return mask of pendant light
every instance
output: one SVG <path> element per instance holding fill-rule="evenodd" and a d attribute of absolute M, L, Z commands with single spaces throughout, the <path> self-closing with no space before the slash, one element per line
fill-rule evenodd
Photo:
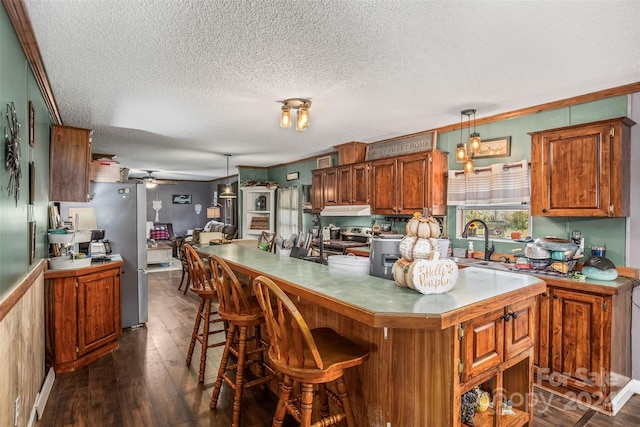
<path fill-rule="evenodd" d="M 473 114 L 473 133 L 470 133 L 469 143 L 469 147 L 470 151 L 473 155 L 478 154 L 480 151 L 481 145 L 481 141 L 480 134 L 476 131 L 475 118 L 476 109 L 471 109 L 466 111 Z M 470 113 L 469 115 L 468 117 L 470 117 Z"/>
<path fill-rule="evenodd" d="M 224 154 L 227 158 L 227 179 L 226 177 L 227 183 L 223 191 L 219 196 L 219 198 L 228 199 L 234 199 L 238 196 L 234 193 L 232 188 L 229 182 L 229 159 L 231 155 L 229 154 Z"/>
<path fill-rule="evenodd" d="M 479 153 L 481 144 L 480 134 L 476 132 L 475 125 L 475 109 L 467 109 L 461 111 L 460 130 L 460 141 L 456 147 L 456 163 L 464 163 L 463 170 L 468 174 L 474 172 L 474 162 L 473 158 L 475 154 Z M 467 127 L 469 130 L 469 149 L 468 151 L 466 145 L 463 141 L 463 117 L 467 115 Z M 471 115 L 473 115 L 473 123 L 474 129 L 472 134 L 471 132 Z"/>

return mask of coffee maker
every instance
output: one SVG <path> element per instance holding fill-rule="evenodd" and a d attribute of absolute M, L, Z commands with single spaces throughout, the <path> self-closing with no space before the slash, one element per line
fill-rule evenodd
<path fill-rule="evenodd" d="M 91 256 L 92 259 L 97 260 L 104 260 L 109 258 L 108 256 L 112 253 L 109 241 L 104 239 L 105 233 L 105 229 L 95 229 L 91 231 L 91 240 L 88 244 L 87 250 L 87 254 Z"/>

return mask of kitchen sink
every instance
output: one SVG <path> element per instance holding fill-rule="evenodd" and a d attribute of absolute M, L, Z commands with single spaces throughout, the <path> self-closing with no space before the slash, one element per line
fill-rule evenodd
<path fill-rule="evenodd" d="M 478 259 L 452 257 L 451 259 L 458 264 L 464 266 L 471 266 L 496 270 L 505 271 L 518 271 L 514 264 L 507 263 L 496 261 L 490 261 Z"/>

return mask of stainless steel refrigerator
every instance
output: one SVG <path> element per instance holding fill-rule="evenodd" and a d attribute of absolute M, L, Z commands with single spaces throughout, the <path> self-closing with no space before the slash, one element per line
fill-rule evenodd
<path fill-rule="evenodd" d="M 80 208 L 93 207 L 97 228 L 106 230 L 104 239 L 109 241 L 113 254 L 120 254 L 124 260 L 121 297 L 122 328 L 141 326 L 148 320 L 147 282 L 146 269 L 147 264 L 146 223 L 146 190 L 144 184 L 134 183 L 109 183 L 91 182 L 91 201 L 87 203 L 60 202 L 60 213 L 62 218 L 68 218 L 69 208 Z"/>

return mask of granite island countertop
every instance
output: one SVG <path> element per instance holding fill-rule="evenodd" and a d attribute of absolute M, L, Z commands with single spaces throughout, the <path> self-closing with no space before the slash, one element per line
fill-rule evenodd
<path fill-rule="evenodd" d="M 203 246 L 195 248 L 203 257 L 214 253 L 229 263 L 233 269 L 253 277 L 262 274 L 276 281 L 284 291 L 313 302 L 375 327 L 420 328 L 438 327 L 443 329 L 498 307 L 504 307 L 513 301 L 540 294 L 546 290 L 545 282 L 535 277 L 507 272 L 472 267 L 460 269 L 456 285 L 448 293 L 424 295 L 414 290 L 397 287 L 393 281 L 289 257 L 284 257 L 234 244 Z"/>

